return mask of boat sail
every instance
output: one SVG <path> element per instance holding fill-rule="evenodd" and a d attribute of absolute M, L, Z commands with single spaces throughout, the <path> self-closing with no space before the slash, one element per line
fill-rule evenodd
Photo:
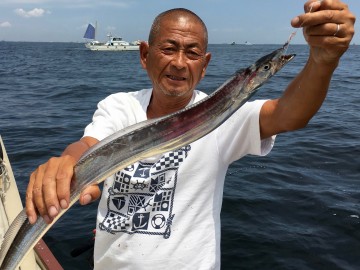
<path fill-rule="evenodd" d="M 135 41 L 130 43 L 126 41 L 125 41 L 120 37 L 114 37 L 111 33 L 107 35 L 109 39 L 107 42 L 103 43 L 96 40 L 96 36 L 97 22 L 95 27 L 91 24 L 89 23 L 84 35 L 84 38 L 88 40 L 92 40 L 93 41 L 88 41 L 85 45 L 85 47 L 91 50 L 96 51 L 134 51 L 139 50 L 140 41 Z"/>
<path fill-rule="evenodd" d="M 89 39 L 95 40 L 96 33 L 96 29 L 92 24 L 88 24 L 88 26 L 84 35 L 84 38 Z"/>

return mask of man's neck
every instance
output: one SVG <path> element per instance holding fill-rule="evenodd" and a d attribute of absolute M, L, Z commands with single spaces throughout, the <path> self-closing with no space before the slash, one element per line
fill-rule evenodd
<path fill-rule="evenodd" d="M 164 96 L 164 95 L 160 96 L 156 95 L 153 90 L 152 95 L 149 104 L 147 108 L 147 118 L 150 119 L 161 117 L 178 111 L 186 107 L 189 103 L 193 95 L 181 97 Z"/>

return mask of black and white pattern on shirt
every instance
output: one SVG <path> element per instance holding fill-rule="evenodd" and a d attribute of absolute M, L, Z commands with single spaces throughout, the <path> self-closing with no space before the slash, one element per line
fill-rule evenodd
<path fill-rule="evenodd" d="M 174 151 L 165 154 L 157 161 L 153 163 L 138 162 L 116 173 L 113 184 L 108 190 L 107 213 L 104 219 L 99 225 L 100 230 L 106 231 L 113 234 L 120 233 L 126 233 L 130 234 L 137 233 L 153 235 L 163 235 L 164 238 L 170 238 L 171 226 L 174 217 L 173 208 L 174 197 L 177 181 L 178 168 L 187 157 L 191 147 L 189 145 Z"/>

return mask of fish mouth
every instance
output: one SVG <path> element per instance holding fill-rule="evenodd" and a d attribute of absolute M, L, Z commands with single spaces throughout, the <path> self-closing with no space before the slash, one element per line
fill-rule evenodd
<path fill-rule="evenodd" d="M 287 62 L 292 60 L 296 55 L 297 54 L 290 54 L 286 55 L 281 55 L 280 58 L 281 60 Z"/>
<path fill-rule="evenodd" d="M 255 64 L 256 67 L 260 66 L 264 63 L 269 62 L 275 62 L 281 65 L 282 66 L 289 62 L 290 61 L 295 57 L 295 54 L 284 54 L 285 52 L 284 48 L 280 48 L 265 56 L 259 59 Z"/>

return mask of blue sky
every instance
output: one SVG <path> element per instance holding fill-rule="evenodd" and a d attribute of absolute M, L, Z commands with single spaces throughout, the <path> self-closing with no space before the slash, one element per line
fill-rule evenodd
<path fill-rule="evenodd" d="M 115 35 L 120 36 L 129 41 L 139 40 L 147 40 L 148 32 L 153 19 L 157 14 L 167 9 L 178 7 L 184 7 L 192 10 L 202 18 L 208 27 L 210 43 L 229 43 L 233 41 L 240 44 L 246 41 L 256 44 L 283 44 L 294 30 L 290 27 L 290 20 L 299 14 L 303 13 L 304 0 L 277 0 L 273 1 L 267 0 L 248 1 L 240 0 L 206 0 L 202 1 L 190 0 L 175 1 L 171 0 L 65 0 L 58 1 L 46 0 L 0 0 L 0 40 L 13 41 L 47 41 L 82 42 L 87 24 L 98 22 L 98 32 L 97 39 L 103 41 L 107 39 L 106 35 L 110 32 Z M 360 0 L 347 0 L 346 2 L 354 13 L 360 16 Z M 305 43 L 300 30 L 292 42 L 296 43 Z M 354 38 L 355 44 L 360 44 L 360 35 L 358 33 Z M 356 25 L 356 31 L 360 32 L 359 23 L 360 17 Z"/>

